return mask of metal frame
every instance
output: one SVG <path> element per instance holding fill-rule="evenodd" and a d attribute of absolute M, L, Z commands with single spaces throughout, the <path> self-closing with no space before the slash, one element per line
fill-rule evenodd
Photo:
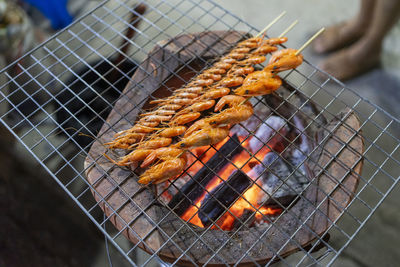
<path fill-rule="evenodd" d="M 66 76 L 71 75 L 87 86 L 86 90 L 93 92 L 111 109 L 116 102 L 110 103 L 102 97 L 108 90 L 117 90 L 112 83 L 101 92 L 97 92 L 77 74 L 77 67 L 85 66 L 92 71 L 96 70 L 89 64 L 94 56 L 113 65 L 108 59 L 119 51 L 118 39 L 126 38 L 120 30 L 130 27 L 127 17 L 134 11 L 133 5 L 136 1 L 123 0 L 103 1 L 99 6 L 76 21 L 70 26 L 21 58 L 33 61 L 33 65 L 17 61 L 1 71 L 0 76 L 9 80 L 0 87 L 0 105 L 8 104 L 8 110 L 0 116 L 2 124 L 19 140 L 21 144 L 55 180 L 75 202 L 129 263 L 136 266 L 132 256 L 138 249 L 138 245 L 132 244 L 126 245 L 121 231 L 116 233 L 110 225 L 109 218 L 95 218 L 92 213 L 100 208 L 98 203 L 84 199 L 96 190 L 85 178 L 85 170 L 75 163 L 88 155 L 85 149 L 75 141 L 74 137 L 84 130 L 95 136 L 82 121 L 79 129 L 71 132 L 64 128 L 62 123 L 56 121 L 54 117 L 58 109 L 66 109 L 71 117 L 79 121 L 75 113 L 68 110 L 56 97 L 73 84 L 66 84 Z M 281 76 L 296 88 L 296 93 L 300 94 L 309 101 L 316 103 L 321 112 L 318 116 L 334 117 L 336 112 L 345 107 L 350 107 L 360 117 L 366 151 L 362 155 L 364 162 L 364 174 L 358 176 L 360 183 L 357 193 L 338 219 L 332 222 L 327 233 L 341 235 L 342 244 L 331 244 L 325 240 L 326 234 L 318 238 L 318 242 L 312 245 L 312 250 L 322 243 L 327 249 L 321 253 L 311 253 L 298 245 L 302 256 L 298 259 L 284 258 L 279 254 L 281 250 L 272 252 L 276 255 L 269 263 L 278 260 L 287 265 L 332 264 L 369 219 L 398 182 L 400 178 L 396 176 L 400 167 L 400 144 L 396 130 L 399 126 L 400 121 L 379 107 L 363 98 L 339 81 L 318 69 L 307 61 L 300 68 Z M 133 40 L 128 40 L 131 46 L 130 52 L 124 56 L 141 61 L 158 41 L 171 38 L 175 35 L 198 31 L 239 29 L 254 35 L 259 31 L 210 0 L 182 0 L 171 3 L 167 0 L 160 1 L 145 1 L 149 8 L 148 12 L 143 16 L 138 15 L 142 21 Z M 28 100 L 33 102 L 37 107 L 31 115 L 25 115 L 21 110 L 22 103 Z M 75 98 L 71 99 L 66 103 L 77 102 L 94 112 L 89 103 L 85 103 L 78 93 Z M 143 265 L 159 259 L 157 255 L 160 249 L 151 254 Z M 352 220 L 352 230 L 344 230 L 341 221 Z M 190 62 L 182 62 L 182 66 L 172 74 L 179 78 L 178 72 L 185 67 L 189 67 Z M 8 71 L 17 66 L 22 72 L 12 76 Z M 353 213 L 354 207 L 361 207 L 365 210 L 363 215 Z M 182 254 L 174 263 L 185 256 L 190 247 L 180 249 Z M 30 93 L 29 88 L 33 83 L 39 89 Z M 130 78 L 131 74 L 122 73 L 118 66 L 114 66 L 123 76 Z M 152 221 L 155 230 L 162 231 L 157 222 Z M 326 79 L 321 82 L 316 75 L 325 75 Z M 42 80 L 41 75 L 50 75 L 50 80 Z M 123 193 L 122 185 L 116 183 L 115 187 Z M 340 183 L 343 177 L 330 177 Z M 23 99 L 13 99 L 19 94 L 24 94 Z M 80 54 L 84 49 L 89 52 L 84 57 Z M 203 236 L 193 232 L 201 242 Z M 291 212 L 290 207 L 281 207 L 287 212 Z M 127 201 L 135 201 L 127 193 Z M 118 216 L 118 210 L 113 210 L 112 215 Z M 383 186 L 378 180 L 387 179 Z M 342 142 L 343 147 L 338 153 L 349 145 Z M 219 257 L 218 250 L 214 250 L 214 256 Z M 292 241 L 293 235 L 288 237 L 287 243 Z M 65 137 L 59 137 L 58 132 L 63 132 Z M 39 97 L 42 93 L 46 95 L 44 100 Z M 323 192 L 328 199 L 330 192 Z M 70 155 L 70 149 L 78 153 Z M 264 232 L 260 232 L 261 236 L 265 235 L 269 228 Z M 141 213 L 146 215 L 146 209 L 142 209 Z M 126 223 L 125 228 L 130 228 L 130 223 Z M 256 105 L 264 103 L 259 99 Z M 354 137 L 361 131 L 354 131 Z M 300 166 L 293 166 L 295 172 Z M 327 166 L 320 166 L 323 172 Z M 373 195 L 373 201 L 366 194 Z M 290 102 L 291 95 L 285 100 Z M 12 92 L 8 92 L 9 88 L 14 88 Z M 98 72 L 98 79 L 103 79 Z M 59 107 L 53 106 L 56 101 Z M 193 265 L 198 264 L 190 259 Z M 249 255 L 245 253 L 241 259 Z M 338 155 L 332 155 L 333 160 Z M 174 35 L 166 34 L 171 31 Z M 60 88 L 58 91 L 51 88 Z M 72 174 L 66 175 L 69 170 Z M 310 119 L 316 123 L 315 118 Z M 253 259 L 255 265 L 259 264 Z M 170 186 L 175 186 L 173 181 Z M 222 264 L 226 264 L 222 258 Z"/>

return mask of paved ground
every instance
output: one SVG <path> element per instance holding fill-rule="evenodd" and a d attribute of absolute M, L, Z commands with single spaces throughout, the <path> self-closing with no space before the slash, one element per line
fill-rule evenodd
<path fill-rule="evenodd" d="M 299 20 L 298 26 L 290 32 L 288 46 L 297 48 L 317 30 L 323 26 L 338 22 L 350 17 L 356 13 L 358 6 L 358 1 L 339 0 L 335 1 L 329 1 L 309 0 L 305 1 L 285 0 L 277 1 L 243 0 L 216 0 L 216 2 L 252 25 L 260 29 L 264 27 L 269 21 L 284 10 L 288 12 L 281 25 L 271 29 L 271 34 L 279 33 L 283 28 L 295 19 Z M 400 210 L 398 203 L 400 192 L 398 186 L 389 196 L 347 248 L 342 253 L 335 263 L 338 266 L 397 266 L 400 261 L 400 255 L 398 251 L 400 231 Z M 346 83 L 351 88 L 364 97 L 385 109 L 396 117 L 400 115 L 400 58 L 400 26 L 398 25 L 390 33 L 385 41 L 381 69 L 377 69 Z M 111 249 L 114 266 L 124 266 L 128 264 L 115 250 Z M 99 255 L 96 259 L 94 266 L 108 266 L 105 251 L 99 251 Z M 341 238 L 340 235 L 332 235 L 330 243 L 335 247 L 340 247 L 346 239 Z M 311 49 L 307 49 L 304 54 L 307 60 L 316 64 L 321 58 L 311 53 Z M 140 265 L 147 257 L 142 253 L 137 253 L 135 262 Z M 379 186 L 385 186 L 385 181 L 378 175 L 376 179 Z M 342 226 L 346 229 L 354 231 L 344 218 Z M 296 255 L 287 259 L 295 264 L 297 259 L 303 255 Z M 366 168 L 363 175 L 370 176 L 372 171 Z M 390 141 L 382 145 L 391 146 Z M 368 193 L 362 198 L 369 199 Z M 155 266 L 159 264 L 154 262 L 150 265 Z M 379 155 L 373 156 L 378 160 Z"/>

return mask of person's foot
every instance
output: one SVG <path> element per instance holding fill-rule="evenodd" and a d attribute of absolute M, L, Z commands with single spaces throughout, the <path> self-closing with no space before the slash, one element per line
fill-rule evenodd
<path fill-rule="evenodd" d="M 381 48 L 376 46 L 374 47 L 368 44 L 368 40 L 362 39 L 350 47 L 343 49 L 333 54 L 319 64 L 319 67 L 323 70 L 342 81 L 347 80 L 353 78 L 370 70 L 378 66 L 379 66 L 380 60 Z"/>
<path fill-rule="evenodd" d="M 345 47 L 350 45 L 360 39 L 366 31 L 367 25 L 360 23 L 355 19 L 345 22 L 329 27 L 318 37 L 314 40 L 313 45 L 313 49 L 315 53 L 321 54 L 331 52 Z"/>

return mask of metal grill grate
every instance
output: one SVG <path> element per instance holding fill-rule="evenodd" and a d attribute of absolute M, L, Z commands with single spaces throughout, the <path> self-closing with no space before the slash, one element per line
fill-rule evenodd
<path fill-rule="evenodd" d="M 185 223 L 174 233 L 165 232 L 161 225 L 166 218 L 175 214 L 171 209 L 158 221 L 147 214 L 148 206 L 158 202 L 157 198 L 144 208 L 123 188 L 126 180 L 118 181 L 106 171 L 107 179 L 114 181 L 115 190 L 123 194 L 127 202 L 133 202 L 140 210 L 137 217 L 145 216 L 149 223 L 150 230 L 144 237 L 136 233 L 131 222 L 125 222 L 117 232 L 112 225 L 120 210 L 107 202 L 109 195 L 103 196 L 86 178 L 85 173 L 92 168 L 99 168 L 98 159 L 87 153 L 92 144 L 91 139 L 80 136 L 79 132 L 92 136 L 98 136 L 96 125 L 105 124 L 112 128 L 116 126 L 105 119 L 118 100 L 111 95 L 120 94 L 121 89 L 116 86 L 119 80 L 110 82 L 104 78 L 116 69 L 121 79 L 130 79 L 136 69 L 122 70 L 123 61 L 115 65 L 113 59 L 121 53 L 127 58 L 140 62 L 144 60 L 150 51 L 161 42 L 181 34 L 217 30 L 232 30 L 255 34 L 259 31 L 209 0 L 199 1 L 146 1 L 149 10 L 142 16 L 135 11 L 136 1 L 113 0 L 102 3 L 94 10 L 1 72 L 2 85 L 0 91 L 1 121 L 48 172 L 104 234 L 107 238 L 132 265 L 138 265 L 133 256 L 143 247 L 150 253 L 143 265 L 149 264 L 155 260 L 160 260 L 160 253 L 168 246 L 172 246 L 179 253 L 171 262 L 177 264 L 180 259 L 194 265 L 201 265 L 190 251 L 200 244 L 209 248 L 210 257 L 203 264 L 217 262 L 223 265 L 231 264 L 222 255 L 223 248 L 228 245 L 240 247 L 241 254 L 235 263 L 240 264 L 245 262 L 260 265 L 251 250 L 260 244 L 274 256 L 267 263 L 278 261 L 286 265 L 331 264 L 361 229 L 397 183 L 399 179 L 400 157 L 398 133 L 399 120 L 347 88 L 340 82 L 319 70 L 307 62 L 295 70 L 285 73 L 281 76 L 295 89 L 282 100 L 289 103 L 296 93 L 306 100 L 301 106 L 293 106 L 300 114 L 304 105 L 313 102 L 319 111 L 314 118 L 310 118 L 312 124 L 318 123 L 321 118 L 333 119 L 339 111 L 349 108 L 362 120 L 360 130 L 350 129 L 352 137 L 345 142 L 341 141 L 341 148 L 331 158 L 340 162 L 339 153 L 345 149 L 351 149 L 350 141 L 362 131 L 365 149 L 360 156 L 363 161 L 363 171 L 360 175 L 353 171 L 360 159 L 352 166 L 346 166 L 346 175 L 351 174 L 358 178 L 359 185 L 347 207 L 343 207 L 338 218 L 329 222 L 328 231 L 320 234 L 306 227 L 316 241 L 307 248 L 294 239 L 294 235 L 307 225 L 303 220 L 294 233 L 284 233 L 286 239 L 282 247 L 272 248 L 262 239 L 270 228 L 266 228 L 255 236 L 253 247 L 241 248 L 241 243 L 234 239 L 234 233 L 220 231 L 224 241 L 216 246 L 210 246 L 204 236 L 215 230 L 209 229 L 199 233 Z M 134 89 L 142 92 L 133 100 L 126 91 L 120 98 L 131 102 L 133 113 L 138 113 L 150 93 L 138 83 Z M 196 60 L 207 66 L 211 62 L 194 56 L 191 60 L 173 59 L 182 64 L 178 69 L 170 70 L 173 76 L 184 81 L 179 72 L 185 68 L 197 72 L 192 65 Z M 195 241 L 187 246 L 179 245 L 174 238 L 184 228 L 195 236 Z M 123 33 L 128 28 L 132 28 L 130 21 L 132 13 L 136 14 L 142 21 L 139 27 L 134 29 L 137 33 L 131 41 Z M 164 242 L 157 248 L 147 245 L 153 231 L 161 231 L 165 237 Z M 288 244 L 293 244 L 299 252 L 293 256 L 281 255 Z M 135 234 L 138 243 L 128 242 L 122 234 L 127 230 Z M 105 204 L 110 213 L 104 218 L 95 215 Z M 104 74 L 99 70 L 100 62 L 105 62 L 113 67 Z M 129 52 L 121 51 L 121 39 L 130 42 Z M 128 114 L 120 114 L 121 118 L 118 123 L 125 120 L 126 126 L 131 123 Z M 83 168 L 83 159 L 89 158 L 95 163 Z M 324 192 L 324 199 L 335 202 L 329 192 Z M 155 75 L 139 65 L 139 70 L 149 76 Z M 91 81 L 81 77 L 90 72 L 94 73 Z M 344 177 L 332 177 L 342 186 Z M 327 241 L 328 234 L 334 237 L 335 242 L 331 243 Z M 78 92 L 73 88 L 78 83 L 82 84 Z M 255 105 L 266 105 L 260 98 Z M 101 202 L 94 201 L 92 192 L 99 198 Z M 321 244 L 324 249 L 311 253 Z M 327 166 L 321 166 L 321 174 L 326 172 Z M 334 130 L 323 127 L 331 136 Z M 343 117 L 338 124 L 347 126 Z M 317 206 L 308 219 L 321 207 Z M 291 208 L 284 208 L 286 213 L 291 213 Z M 163 80 L 161 84 L 171 90 Z M 279 221 L 279 215 L 271 225 Z M 276 25 L 283 29 L 286 25 Z"/>

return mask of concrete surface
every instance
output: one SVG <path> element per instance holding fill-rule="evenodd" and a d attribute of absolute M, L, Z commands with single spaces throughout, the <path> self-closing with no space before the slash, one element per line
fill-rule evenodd
<path fill-rule="evenodd" d="M 298 48 L 319 28 L 336 23 L 351 17 L 357 12 L 359 1 L 338 0 L 332 1 L 307 0 L 303 1 L 289 0 L 271 1 L 251 0 L 216 0 L 217 3 L 256 28 L 260 29 L 285 9 L 287 14 L 278 25 L 270 30 L 271 35 L 278 34 L 295 19 L 299 19 L 299 24 L 288 34 L 289 40 L 287 44 L 289 47 Z M 359 233 L 333 264 L 337 266 L 398 266 L 400 261 L 399 245 L 400 227 L 399 189 L 398 185 Z M 351 88 L 364 97 L 385 109 L 394 116 L 398 118 L 400 114 L 400 57 L 400 25 L 397 25 L 386 38 L 384 45 L 384 52 L 382 58 L 382 67 L 346 83 Z M 111 256 L 114 266 L 128 266 L 127 261 L 111 246 Z M 340 234 L 332 234 L 330 244 L 335 248 L 339 248 L 348 240 Z M 354 223 L 350 218 L 344 218 L 337 224 L 351 233 L 355 232 Z M 108 266 L 105 250 L 101 250 L 98 255 L 93 266 Z M 133 257 L 138 266 L 145 262 L 148 257 L 144 252 L 137 251 Z M 314 55 L 310 49 L 306 49 L 304 53 L 306 59 L 312 63 L 318 63 L 321 57 Z M 384 181 L 382 177 L 378 176 L 373 182 L 385 189 L 390 182 Z M 299 253 L 288 258 L 287 263 L 295 264 L 304 256 Z M 376 194 L 366 192 L 363 198 L 376 204 Z M 166 30 L 167 35 L 173 36 L 179 33 L 179 29 L 171 28 Z M 354 214 L 362 214 L 362 206 L 355 203 L 353 210 Z M 379 152 L 371 151 L 371 157 L 379 163 Z M 366 166 L 363 175 L 370 177 L 373 170 Z M 117 242 L 124 248 L 130 247 L 123 239 Z M 393 142 L 389 140 L 381 145 L 389 149 Z M 399 175 L 398 165 L 394 164 L 393 175 Z M 334 255 L 330 254 L 321 264 L 326 264 Z M 160 264 L 153 260 L 146 266 L 156 266 Z M 202 29 L 194 26 L 189 29 L 195 32 Z M 80 55 L 88 53 L 80 49 L 76 52 Z M 180 3 L 180 1 L 170 0 L 171 5 Z M 111 8 L 117 4 L 111 1 L 108 4 Z M 141 54 L 136 56 L 139 61 L 145 56 Z M 140 46 L 142 41 L 139 37 L 136 41 Z M 301 265 L 306 265 L 312 262 L 304 261 Z M 399 131 L 393 133 L 399 138 Z M 95 30 L 102 28 L 96 24 Z M 219 25 L 214 25 L 214 29 L 218 29 Z M 105 31 L 105 36 L 112 33 Z M 150 48 L 155 44 L 147 44 Z M 242 25 L 237 25 L 239 31 Z M 69 57 L 65 60 L 68 64 Z M 89 43 L 95 45 L 95 41 Z M 284 266 L 281 262 L 278 266 Z M 61 35 L 60 40 L 64 40 Z"/>

